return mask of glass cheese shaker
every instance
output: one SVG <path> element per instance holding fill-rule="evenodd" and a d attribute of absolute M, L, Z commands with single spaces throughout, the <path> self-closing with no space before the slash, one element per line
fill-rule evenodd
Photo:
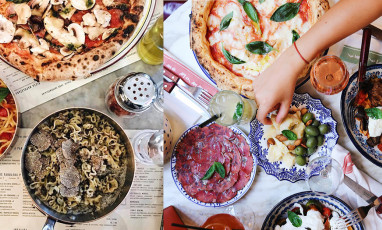
<path fill-rule="evenodd" d="M 137 72 L 139 73 L 131 73 L 126 76 L 117 79 L 109 88 L 106 94 L 106 99 L 105 99 L 107 107 L 110 113 L 114 113 L 116 115 L 120 117 L 133 117 L 149 109 L 150 107 L 156 99 L 157 95 L 157 86 L 149 75 L 145 73 Z"/>

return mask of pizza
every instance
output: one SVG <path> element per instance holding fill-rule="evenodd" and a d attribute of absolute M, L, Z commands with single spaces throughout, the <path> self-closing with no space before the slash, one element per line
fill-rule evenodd
<path fill-rule="evenodd" d="M 0 55 L 12 65 L 38 81 L 56 81 L 69 79 L 73 80 L 90 76 L 90 73 L 100 67 L 117 53 L 128 40 L 133 33 L 141 17 L 144 7 L 145 0 L 0 0 Z"/>
<path fill-rule="evenodd" d="M 192 4 L 191 29 L 191 46 L 199 62 L 209 73 L 220 89 L 232 90 L 250 98 L 254 99 L 252 80 L 256 77 L 275 61 L 280 54 L 290 46 L 301 36 L 308 31 L 329 8 L 328 0 L 208 0 L 202 1 L 194 0 Z M 309 65 L 300 76 L 304 76 L 309 72 Z"/>

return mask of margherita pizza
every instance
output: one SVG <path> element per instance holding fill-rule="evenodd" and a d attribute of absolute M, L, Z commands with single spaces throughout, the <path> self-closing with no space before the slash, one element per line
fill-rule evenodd
<path fill-rule="evenodd" d="M 191 45 L 199 61 L 217 83 L 218 88 L 232 90 L 253 99 L 254 95 L 252 81 L 256 77 L 275 61 L 277 57 L 302 35 L 307 32 L 318 19 L 329 7 L 327 0 L 212 0 L 193 0 L 191 24 L 192 30 Z M 309 69 L 309 65 L 301 75 L 305 76 Z"/>
<path fill-rule="evenodd" d="M 67 79 L 75 79 L 88 77 L 90 73 L 100 67 L 118 52 L 134 31 L 144 9 L 144 0 L 0 0 L 0 54 L 12 65 L 39 81 L 55 81 Z"/>

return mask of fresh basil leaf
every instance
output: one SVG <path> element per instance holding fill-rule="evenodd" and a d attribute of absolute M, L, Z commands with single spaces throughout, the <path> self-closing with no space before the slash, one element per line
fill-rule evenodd
<path fill-rule="evenodd" d="M 254 42 L 248 43 L 245 47 L 248 51 L 255 54 L 264 55 L 268 53 L 273 50 L 273 47 L 267 43 L 262 41 L 256 41 Z"/>
<path fill-rule="evenodd" d="M 224 48 L 222 44 L 222 51 L 225 57 L 230 63 L 235 64 L 242 64 L 246 62 L 232 55 L 226 50 Z"/>
<path fill-rule="evenodd" d="M 259 2 L 260 4 L 266 1 L 264 0 L 259 0 Z"/>
<path fill-rule="evenodd" d="M 250 2 L 246 1 L 243 4 L 243 8 L 247 15 L 253 22 L 258 23 L 259 23 L 259 18 L 257 12 L 255 8 Z"/>
<path fill-rule="evenodd" d="M 224 30 L 228 28 L 233 17 L 233 10 L 232 12 L 226 15 L 222 20 L 220 24 L 220 28 L 219 32 L 220 31 Z"/>
<path fill-rule="evenodd" d="M 28 2 L 31 0 L 5 0 L 8 2 L 12 2 L 16 4 L 19 4 Z"/>
<path fill-rule="evenodd" d="M 297 140 L 297 136 L 293 131 L 287 130 L 283 130 L 282 133 L 284 136 L 288 138 L 288 140 Z"/>
<path fill-rule="evenodd" d="M 287 3 L 279 7 L 273 14 L 270 19 L 273 21 L 278 22 L 282 22 L 287 21 L 293 18 L 298 14 L 301 2 L 297 3 Z"/>
<path fill-rule="evenodd" d="M 292 36 L 293 34 L 292 43 L 293 43 L 300 38 L 299 34 L 294 30 L 292 30 Z"/>
<path fill-rule="evenodd" d="M 243 5 L 246 1 L 247 0 L 238 0 L 239 3 Z"/>
<path fill-rule="evenodd" d="M 302 219 L 295 213 L 291 211 L 288 211 L 288 218 L 294 227 L 300 227 L 302 224 Z"/>
<path fill-rule="evenodd" d="M 365 109 L 365 111 L 367 115 L 368 116 L 373 119 L 382 119 L 382 111 L 380 109 L 376 108 L 368 108 L 370 109 Z"/>
<path fill-rule="evenodd" d="M 203 177 L 202 176 L 201 180 L 206 180 L 210 178 L 211 178 L 215 171 L 215 162 L 207 171 Z"/>
<path fill-rule="evenodd" d="M 238 104 L 237 102 L 235 114 L 233 115 L 233 119 L 236 120 L 237 120 L 242 116 L 243 112 L 243 104 L 239 102 Z"/>
<path fill-rule="evenodd" d="M 2 102 L 9 93 L 10 92 L 8 88 L 0 88 L 0 105 Z"/>
<path fill-rule="evenodd" d="M 215 171 L 220 175 L 220 177 L 224 179 L 225 177 L 225 169 L 223 165 L 224 164 L 222 164 L 219 162 L 214 162 L 215 167 Z"/>

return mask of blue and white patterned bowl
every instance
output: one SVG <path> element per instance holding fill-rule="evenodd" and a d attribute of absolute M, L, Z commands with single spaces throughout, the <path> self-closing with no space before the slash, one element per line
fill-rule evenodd
<path fill-rule="evenodd" d="M 264 125 L 257 120 L 253 120 L 250 125 L 250 131 L 249 138 L 251 141 L 251 152 L 257 156 L 259 165 L 264 169 L 266 173 L 274 176 L 280 180 L 286 180 L 293 183 L 300 180 L 305 180 L 306 176 L 305 169 L 306 171 L 306 166 L 302 166 L 296 165 L 289 169 L 282 167 L 282 162 L 279 161 L 272 163 L 267 159 L 268 150 L 266 138 L 263 137 L 264 133 Z M 330 156 L 332 151 L 338 140 L 338 135 L 336 129 L 337 123 L 333 118 L 330 110 L 323 105 L 319 99 L 314 99 L 308 94 L 295 94 L 293 95 L 292 106 L 299 108 L 306 108 L 315 115 L 315 118 L 322 123 L 329 125 L 330 129 L 329 133 L 325 135 L 325 141 L 323 145 L 319 147 L 313 157 L 327 155 L 325 156 Z"/>
<path fill-rule="evenodd" d="M 346 131 L 348 135 L 352 142 L 361 154 L 369 160 L 378 166 L 382 168 L 382 152 L 376 147 L 371 147 L 367 145 L 366 140 L 367 140 L 366 136 L 362 135 L 359 130 L 360 124 L 357 120 L 355 129 L 351 129 L 351 127 L 347 116 L 350 102 L 356 95 L 358 91 L 358 88 L 356 84 L 358 72 L 355 72 L 351 77 L 347 86 L 343 91 L 341 97 L 341 114 L 343 123 Z M 378 64 L 367 67 L 365 78 L 368 79 L 373 75 L 379 77 L 377 78 L 382 78 L 382 64 Z"/>
<path fill-rule="evenodd" d="M 304 204 L 311 199 L 315 199 L 319 201 L 327 207 L 332 210 L 337 212 L 341 216 L 345 215 L 352 211 L 352 210 L 345 202 L 338 198 L 330 195 L 320 195 L 309 191 L 297 193 L 288 197 L 281 201 L 270 211 L 262 225 L 262 230 L 273 230 L 277 224 L 277 220 L 287 216 L 287 211 L 290 211 L 295 203 Z M 355 230 L 363 230 L 364 228 L 361 222 L 356 225 L 352 228 Z"/>
<path fill-rule="evenodd" d="M 193 129 L 197 128 L 198 126 L 199 125 L 194 125 L 184 132 L 177 142 L 174 147 L 173 152 L 171 159 L 171 170 L 173 179 L 179 191 L 189 200 L 199 205 L 207 207 L 222 207 L 230 205 L 234 203 L 244 196 L 245 194 L 250 188 L 254 180 L 256 174 L 256 170 L 257 162 L 256 158 L 252 153 L 253 161 L 253 168 L 252 170 L 250 179 L 244 188 L 238 191 L 236 196 L 234 197 L 230 200 L 226 202 L 222 203 L 208 203 L 202 202 L 194 198 L 187 194 L 187 193 L 183 188 L 182 184 L 179 182 L 176 169 L 175 170 L 176 160 L 176 152 L 178 145 L 187 134 Z M 248 138 L 241 130 L 234 126 L 231 126 L 227 128 L 229 128 L 235 133 L 240 135 L 244 137 L 248 145 L 250 145 L 250 142 Z"/>

